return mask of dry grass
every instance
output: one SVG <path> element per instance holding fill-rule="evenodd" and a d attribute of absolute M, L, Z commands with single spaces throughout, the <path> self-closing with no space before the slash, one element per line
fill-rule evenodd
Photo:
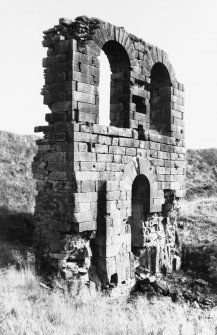
<path fill-rule="evenodd" d="M 187 253 L 187 257 L 186 264 L 188 268 L 200 274 L 206 279 L 211 280 L 217 287 L 217 198 L 213 197 L 208 199 L 200 198 L 190 202 L 183 202 L 181 214 L 181 219 L 185 224 L 185 228 L 182 234 L 182 239 L 184 247 Z"/>
<path fill-rule="evenodd" d="M 99 293 L 88 302 L 84 303 L 79 302 L 73 294 L 65 293 L 57 289 L 51 290 L 43 288 L 39 285 L 40 280 L 35 274 L 33 269 L 28 266 L 19 271 L 12 267 L 0 272 L 0 334 L 9 335 L 46 335 L 101 334 L 108 334 L 157 335 L 206 334 L 204 335 L 214 334 L 217 329 L 217 307 L 209 311 L 204 311 L 190 307 L 186 303 L 178 304 L 172 303 L 169 297 L 158 298 L 148 301 L 144 296 L 139 296 L 130 301 L 125 298 L 113 299 L 109 297 L 103 296 Z"/>

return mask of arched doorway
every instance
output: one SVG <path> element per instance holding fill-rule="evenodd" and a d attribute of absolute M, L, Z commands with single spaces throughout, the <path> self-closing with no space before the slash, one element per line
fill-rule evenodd
<path fill-rule="evenodd" d="M 128 55 L 126 51 L 122 45 L 115 41 L 109 41 L 104 44 L 102 49 L 106 55 L 108 59 L 110 66 L 111 71 L 110 88 L 110 126 L 122 127 L 126 128 L 129 127 L 129 113 L 130 91 L 130 63 Z M 102 120 L 101 114 L 99 116 L 99 120 Z M 103 68 L 100 68 L 100 71 L 103 71 Z M 102 96 L 98 98 L 102 100 Z M 104 112 L 100 110 L 100 114 Z M 101 125 L 103 123 L 100 121 Z"/>
<path fill-rule="evenodd" d="M 150 116 L 150 128 L 156 130 L 161 134 L 170 136 L 171 126 L 171 82 L 169 73 L 166 67 L 161 62 L 156 62 L 151 71 L 151 86 L 150 105 L 151 109 Z"/>
<path fill-rule="evenodd" d="M 144 234 L 143 230 L 144 226 L 144 219 L 145 215 L 149 213 L 150 209 L 150 184 L 146 176 L 141 174 L 136 177 L 133 183 L 132 188 L 132 224 L 131 228 L 132 236 L 132 247 L 143 247 L 144 245 Z"/>

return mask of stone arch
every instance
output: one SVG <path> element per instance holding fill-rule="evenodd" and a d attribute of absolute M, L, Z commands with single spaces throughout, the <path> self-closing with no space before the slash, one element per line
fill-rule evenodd
<path fill-rule="evenodd" d="M 112 24 L 108 23 L 102 23 L 99 27 L 99 28 L 95 30 L 93 36 L 91 36 L 91 41 L 86 45 L 88 45 L 95 50 L 98 54 L 99 55 L 105 43 L 109 41 L 115 41 L 119 43 L 126 51 L 130 60 L 132 57 L 133 52 L 134 54 L 135 48 L 133 42 L 130 37 L 129 35 L 123 28 L 114 26 Z"/>
<path fill-rule="evenodd" d="M 102 50 L 104 51 L 107 57 L 110 64 L 111 73 L 110 88 L 110 125 L 118 127 L 122 127 L 126 128 L 129 127 L 129 113 L 130 91 L 130 64 L 128 54 L 124 48 L 119 42 L 115 41 L 107 41 L 103 46 Z"/>
<path fill-rule="evenodd" d="M 87 48 L 89 47 L 93 49 L 98 57 L 103 50 L 106 55 L 110 64 L 111 71 L 110 92 L 110 125 L 120 127 L 128 128 L 130 119 L 129 115 L 130 111 L 130 76 L 131 67 L 130 60 L 133 56 L 134 50 L 135 50 L 134 45 L 128 34 L 123 28 L 117 27 L 107 23 L 103 23 L 99 28 L 95 30 L 91 41 L 87 44 Z"/>
<path fill-rule="evenodd" d="M 147 53 L 147 58 L 148 60 L 147 65 L 147 69 L 150 74 L 153 67 L 156 63 L 162 63 L 166 68 L 169 74 L 172 85 L 173 86 L 175 86 L 177 82 L 177 81 L 173 67 L 168 58 L 168 56 L 166 52 L 160 49 L 155 47 L 151 47 L 149 51 Z"/>
<path fill-rule="evenodd" d="M 156 175 L 155 171 L 155 167 L 153 167 L 148 159 L 144 157 L 134 157 L 131 162 L 126 165 L 124 174 L 122 180 L 120 184 L 121 190 L 125 190 L 131 192 L 132 192 L 132 187 L 134 181 L 136 177 L 140 175 L 144 175 L 147 179 L 150 185 L 150 213 L 153 212 L 161 212 L 162 210 L 162 205 L 165 202 L 164 195 L 163 191 L 158 189 L 157 175 Z M 132 193 L 131 194 L 131 199 L 132 197 Z"/>
<path fill-rule="evenodd" d="M 164 64 L 160 62 L 156 62 L 151 70 L 151 74 L 150 79 L 151 77 L 150 94 L 150 125 L 151 129 L 155 129 L 157 131 L 161 134 L 170 136 L 171 128 L 171 87 L 172 85 L 169 71 Z"/>

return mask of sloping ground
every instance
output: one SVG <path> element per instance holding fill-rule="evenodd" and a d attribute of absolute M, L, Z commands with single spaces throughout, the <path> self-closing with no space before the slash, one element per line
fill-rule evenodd
<path fill-rule="evenodd" d="M 211 282 L 217 287 L 217 198 L 213 198 L 207 199 L 199 199 L 189 202 L 185 201 L 183 204 L 180 218 L 184 223 L 184 228 L 182 232 L 183 250 L 183 261 L 185 270 L 189 270 L 198 274 L 203 278 Z"/>
<path fill-rule="evenodd" d="M 0 131 L 0 208 L 4 208 L 10 211 L 17 212 L 33 212 L 34 208 L 34 201 L 36 193 L 35 182 L 32 175 L 31 164 L 34 156 L 37 150 L 35 140 L 39 137 L 27 135 L 18 135 L 8 132 Z"/>
<path fill-rule="evenodd" d="M 39 137 L 24 135 L 18 135 L 8 132 L 0 131 L 0 238 L 9 241 L 17 241 L 18 245 L 23 244 L 31 245 L 32 239 L 33 224 L 32 215 L 34 207 L 36 192 L 36 184 L 33 178 L 31 167 L 32 160 L 37 150 L 35 140 Z M 7 263 L 9 252 L 3 248 L 3 244 L 1 240 L 0 245 L 0 251 L 1 255 L 0 262 L 0 266 Z"/>
<path fill-rule="evenodd" d="M 212 148 L 210 149 L 195 150 L 189 149 L 187 152 L 187 160 L 186 187 L 187 191 L 186 198 L 189 199 L 193 199 L 199 197 L 209 197 L 213 195 L 217 195 L 217 148 Z"/>

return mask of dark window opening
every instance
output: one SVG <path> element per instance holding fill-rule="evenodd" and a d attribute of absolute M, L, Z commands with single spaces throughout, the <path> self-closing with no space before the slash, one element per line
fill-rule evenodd
<path fill-rule="evenodd" d="M 171 124 L 171 86 L 170 76 L 168 71 L 166 67 L 161 63 L 156 63 L 153 67 L 151 73 L 151 79 L 150 94 L 151 92 L 150 101 L 151 112 L 150 115 L 150 128 L 155 130 L 161 134 L 170 136 Z"/>
<path fill-rule="evenodd" d="M 110 125 L 118 127 L 129 127 L 129 113 L 130 91 L 130 63 L 128 55 L 125 49 L 118 42 L 110 41 L 105 43 L 102 49 L 106 55 L 108 59 L 110 66 L 111 71 L 110 88 Z M 103 124 L 103 119 L 99 116 L 100 123 Z M 103 97 L 99 97 L 100 101 L 104 98 Z M 103 69 L 100 70 L 103 71 Z"/>
<path fill-rule="evenodd" d="M 144 114 L 147 114 L 147 110 L 145 100 L 144 98 L 137 96 L 134 95 L 132 99 L 132 101 L 136 106 L 136 112 Z"/>

